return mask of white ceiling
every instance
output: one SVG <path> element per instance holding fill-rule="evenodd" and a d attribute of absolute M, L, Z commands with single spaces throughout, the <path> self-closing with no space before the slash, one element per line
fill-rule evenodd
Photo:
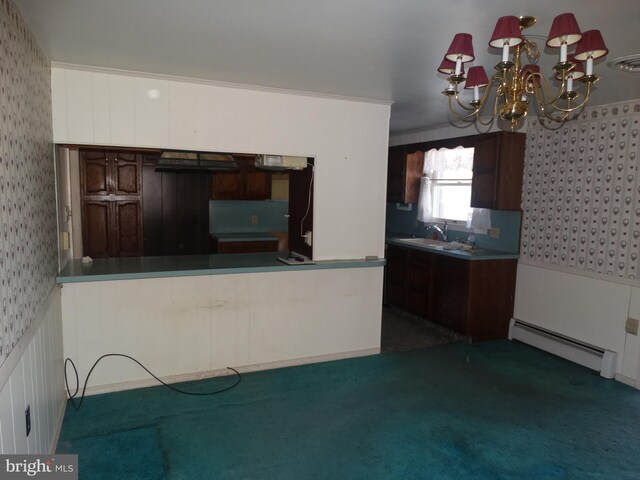
<path fill-rule="evenodd" d="M 439 0 L 45 0 L 14 0 L 50 61 L 112 68 L 389 101 L 393 101 L 391 131 L 400 131 L 446 124 L 448 120 L 445 100 L 441 92 L 445 85 L 445 77 L 437 72 L 437 68 L 455 32 L 467 32 L 473 35 L 477 66 L 483 64 L 488 71 L 500 60 L 498 51 L 486 47 L 497 18 L 504 15 L 534 15 L 539 22 L 526 32 L 546 37 L 554 16 L 569 11 L 574 13 L 582 30 L 600 29 L 610 51 L 609 56 L 596 65 L 596 73 L 602 76 L 593 97 L 592 105 L 640 98 L 640 74 L 615 71 L 606 66 L 607 60 L 640 52 L 640 1 L 634 0 Z M 539 64 L 550 74 L 556 53 L 548 50 Z"/>

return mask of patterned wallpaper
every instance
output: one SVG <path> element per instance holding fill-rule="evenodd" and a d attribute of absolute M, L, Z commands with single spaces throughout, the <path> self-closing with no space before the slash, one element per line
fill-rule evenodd
<path fill-rule="evenodd" d="M 57 250 L 54 165 L 53 161 L 50 74 L 50 64 L 39 48 L 18 10 L 11 0 L 0 0 L 0 260 L 0 365 L 33 320 L 40 305 L 54 286 Z"/>
<path fill-rule="evenodd" d="M 578 118 L 552 130 L 541 125 L 539 119 L 532 119 L 528 123 L 523 196 L 523 221 L 521 243 L 522 257 L 529 260 L 625 279 L 640 279 L 640 175 L 638 171 L 640 152 L 640 100 L 585 109 Z"/>

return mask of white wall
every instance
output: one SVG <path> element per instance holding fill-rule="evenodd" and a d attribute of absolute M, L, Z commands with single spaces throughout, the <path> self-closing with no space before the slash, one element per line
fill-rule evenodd
<path fill-rule="evenodd" d="M 618 353 L 616 372 L 618 378 L 626 383 L 635 384 L 638 377 L 639 347 L 638 336 L 625 333 L 625 323 L 628 317 L 640 318 L 640 287 L 627 283 L 617 283 L 593 276 L 580 275 L 565 269 L 553 269 L 521 260 L 518 266 L 514 317 L 586 343 Z"/>
<path fill-rule="evenodd" d="M 66 404 L 66 397 L 63 384 L 62 329 L 60 295 L 59 287 L 56 286 L 46 300 L 29 328 L 0 368 L 0 385 L 4 385 L 0 391 L 0 450 L 3 454 L 26 453 L 45 453 L 54 452 Z M 32 427 L 29 437 L 26 436 L 25 409 L 30 406 Z"/>
<path fill-rule="evenodd" d="M 236 152 L 300 155 L 315 157 L 314 222 L 314 259 L 344 259 L 363 258 L 368 255 L 384 256 L 384 235 L 388 130 L 390 108 L 388 104 L 235 87 L 189 80 L 101 70 L 95 71 L 66 66 L 53 66 L 52 71 L 53 118 L 54 142 L 61 143 L 147 147 L 158 147 Z"/>
<path fill-rule="evenodd" d="M 186 149 L 210 151 L 285 154 L 315 157 L 313 259 L 362 259 L 369 255 L 384 257 L 384 236 L 389 104 L 197 82 L 193 80 L 55 65 L 52 69 L 53 125 L 55 143 Z M 111 352 L 133 354 L 161 376 L 190 375 L 227 367 L 302 361 L 319 357 L 348 355 L 379 350 L 383 268 L 368 268 L 131 281 L 67 284 L 63 290 L 64 352 L 78 364 L 81 379 L 99 355 Z M 122 360 L 110 359 L 108 368 L 97 369 L 91 385 L 120 384 L 149 377 Z"/>
<path fill-rule="evenodd" d="M 73 358 L 82 381 L 95 361 L 105 353 L 125 353 L 133 356 L 161 377 L 171 377 L 175 380 L 209 375 L 228 366 L 247 370 L 376 353 L 380 348 L 382 267 L 372 267 L 184 277 L 65 284 L 62 293 L 65 356 Z M 91 376 L 88 392 L 107 391 L 152 384 L 147 373 L 129 360 L 111 357 L 102 361 Z"/>

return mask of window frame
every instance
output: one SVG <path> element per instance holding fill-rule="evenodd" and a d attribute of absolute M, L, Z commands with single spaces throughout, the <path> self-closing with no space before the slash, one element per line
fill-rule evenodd
<path fill-rule="evenodd" d="M 469 136 L 457 137 L 416 143 L 405 145 L 406 152 L 409 153 L 417 151 L 422 151 L 427 152 L 432 149 L 437 149 L 444 148 L 453 149 L 459 146 L 467 148 L 475 147 L 477 135 L 471 135 Z M 464 231 L 470 231 L 472 230 L 466 227 L 466 221 L 436 217 L 434 217 L 434 221 L 430 223 L 442 223 L 446 220 L 448 225 L 451 230 Z M 473 182 L 473 174 L 472 176 L 471 182 Z"/>

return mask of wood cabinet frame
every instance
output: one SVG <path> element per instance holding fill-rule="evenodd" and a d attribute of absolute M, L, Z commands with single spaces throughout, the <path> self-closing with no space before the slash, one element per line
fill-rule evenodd
<path fill-rule="evenodd" d="M 427 320 L 468 337 L 474 342 L 496 339 L 507 338 L 509 322 L 513 314 L 517 259 L 479 260 L 466 260 L 435 253 L 392 245 L 387 246 L 387 264 L 385 268 L 385 295 L 386 303 L 400 308 Z"/>

